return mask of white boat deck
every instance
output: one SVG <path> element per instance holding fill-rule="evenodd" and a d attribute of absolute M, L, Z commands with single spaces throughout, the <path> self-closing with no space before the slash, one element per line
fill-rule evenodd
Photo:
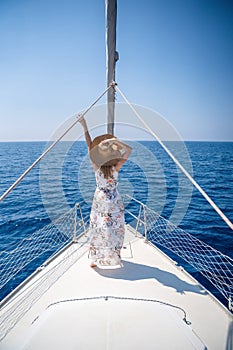
<path fill-rule="evenodd" d="M 233 339 L 233 328 L 232 315 L 223 306 L 189 275 L 157 249 L 144 241 L 142 237 L 135 237 L 131 229 L 127 226 L 125 243 L 125 247 L 122 251 L 123 267 L 119 269 L 110 269 L 90 268 L 88 257 L 88 237 L 82 236 L 77 243 L 72 244 L 31 278 L 27 283 L 2 306 L 0 313 L 4 338 L 0 343 L 0 349 L 25 349 L 29 350 L 42 349 L 118 349 L 133 349 L 186 350 L 191 349 L 228 350 L 232 349 Z M 187 320 L 192 323 L 188 326 L 183 320 L 184 314 L 181 309 L 185 309 Z M 172 305 L 180 307 L 175 309 Z"/>

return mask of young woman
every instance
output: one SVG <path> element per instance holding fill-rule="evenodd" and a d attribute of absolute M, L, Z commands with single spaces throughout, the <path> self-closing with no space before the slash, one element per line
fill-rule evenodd
<path fill-rule="evenodd" d="M 94 169 L 97 185 L 93 200 L 92 208 L 90 216 L 90 228 L 91 232 L 90 241 L 90 253 L 92 260 L 91 267 L 102 266 L 114 266 L 121 265 L 121 256 L 120 254 L 124 239 L 125 228 L 124 211 L 123 201 L 117 189 L 118 183 L 118 175 L 119 171 L 130 155 L 132 148 L 119 140 L 111 134 L 102 135 L 97 137 L 92 141 L 85 120 L 82 116 L 79 121 L 83 127 L 91 161 Z"/>

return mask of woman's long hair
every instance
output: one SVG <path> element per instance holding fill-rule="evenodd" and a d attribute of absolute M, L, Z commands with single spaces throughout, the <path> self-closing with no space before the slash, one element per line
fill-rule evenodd
<path fill-rule="evenodd" d="M 104 174 L 104 178 L 106 179 L 110 178 L 113 173 L 113 166 L 108 166 L 108 165 L 106 166 L 104 165 L 100 167 L 101 172 Z"/>

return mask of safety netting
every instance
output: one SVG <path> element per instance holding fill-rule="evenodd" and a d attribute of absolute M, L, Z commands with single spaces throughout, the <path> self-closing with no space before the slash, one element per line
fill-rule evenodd
<path fill-rule="evenodd" d="M 21 240 L 16 246 L 9 250 L 0 252 L 0 291 L 10 281 L 11 281 L 25 269 L 30 263 L 38 261 L 34 264 L 34 268 L 41 266 L 41 259 L 50 257 L 60 250 L 84 231 L 84 221 L 82 216 L 80 216 L 80 207 L 76 205 L 57 219 L 40 229 L 36 231 L 31 235 Z"/>
<path fill-rule="evenodd" d="M 229 309 L 233 310 L 232 300 L 233 296 L 233 261 L 229 256 L 225 255 L 216 249 L 199 239 L 193 235 L 178 227 L 155 212 L 142 203 L 131 198 L 131 203 L 134 202 L 131 206 L 131 214 L 133 211 L 133 220 L 131 224 L 135 225 L 136 230 L 143 234 L 147 240 L 163 250 L 163 247 L 165 249 L 167 254 L 172 253 L 172 256 L 176 256 L 181 258 L 191 266 L 215 287 L 227 301 Z"/>

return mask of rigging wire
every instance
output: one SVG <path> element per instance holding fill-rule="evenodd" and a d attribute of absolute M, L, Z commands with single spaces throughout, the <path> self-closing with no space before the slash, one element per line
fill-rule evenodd
<path fill-rule="evenodd" d="M 141 122 L 146 128 L 155 138 L 170 157 L 175 163 L 191 182 L 202 195 L 209 203 L 218 214 L 233 231 L 233 224 L 221 210 L 207 194 L 182 165 L 164 144 L 151 128 L 150 128 L 140 115 L 129 101 L 123 93 L 119 88 L 117 84 L 116 86 L 117 90 L 131 109 Z"/>
<path fill-rule="evenodd" d="M 58 136 L 60 137 L 52 143 L 34 162 L 31 166 L 29 166 L 25 172 L 6 190 L 0 198 L 0 202 L 2 202 L 7 196 L 21 181 L 43 158 L 47 155 L 62 138 L 79 122 L 80 118 L 84 116 L 106 93 L 112 86 L 112 84 L 110 84 L 100 96 L 82 113 L 78 114 L 75 121 L 64 131 L 62 135 Z"/>
<path fill-rule="evenodd" d="M 45 157 L 64 136 L 78 123 L 79 119 L 85 115 L 109 90 L 114 85 L 117 90 L 131 109 L 137 117 L 146 128 L 154 137 L 174 162 L 191 182 L 202 195 L 209 203 L 212 207 L 225 222 L 233 231 L 233 224 L 215 203 L 207 194 L 202 188 L 193 178 L 170 151 L 164 144 L 157 135 L 147 124 L 136 110 L 123 93 L 119 88 L 117 84 L 113 81 L 95 101 L 82 113 L 77 116 L 75 121 L 66 129 L 64 133 L 47 148 L 34 162 L 3 194 L 0 198 L 1 203 L 7 196 L 21 181 L 41 160 Z"/>

